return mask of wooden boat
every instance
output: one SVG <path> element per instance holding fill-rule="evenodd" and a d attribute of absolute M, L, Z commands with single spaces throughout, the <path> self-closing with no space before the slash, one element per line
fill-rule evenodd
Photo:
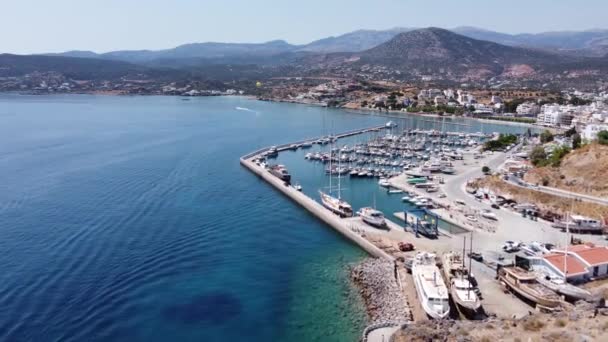
<path fill-rule="evenodd" d="M 449 287 L 451 297 L 459 312 L 468 317 L 473 317 L 482 309 L 481 301 L 478 295 L 479 291 L 472 283 L 469 272 L 465 266 L 461 253 L 450 252 L 443 255 L 442 259 L 444 276 Z"/>
<path fill-rule="evenodd" d="M 560 297 L 554 292 L 539 283 L 535 274 L 527 271 L 519 267 L 500 267 L 498 270 L 498 274 L 499 280 L 505 284 L 509 289 L 534 303 L 549 308 L 557 308 L 560 304 Z"/>

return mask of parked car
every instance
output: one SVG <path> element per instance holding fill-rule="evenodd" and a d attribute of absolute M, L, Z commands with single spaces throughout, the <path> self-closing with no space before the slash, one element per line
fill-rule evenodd
<path fill-rule="evenodd" d="M 474 260 L 479 261 L 477 262 L 481 262 L 483 261 L 483 257 L 481 253 L 475 252 L 470 252 L 466 255 Z"/>

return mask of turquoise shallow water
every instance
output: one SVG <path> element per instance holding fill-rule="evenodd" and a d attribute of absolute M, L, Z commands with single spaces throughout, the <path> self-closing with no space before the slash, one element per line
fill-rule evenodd
<path fill-rule="evenodd" d="M 364 258 L 364 254 L 240 166 L 237 159 L 250 150 L 322 134 L 332 124 L 337 132 L 384 123 L 385 119 L 313 107 L 252 101 L 244 98 L 197 98 L 187 101 L 173 97 L 33 96 L 0 95 L 0 266 L 0 341 L 223 341 L 227 340 L 352 341 L 358 337 L 365 323 L 360 300 L 347 281 L 345 266 Z M 294 155 L 292 166 L 295 176 L 310 166 Z M 320 187 L 311 179 L 306 188 Z M 370 201 L 365 194 L 355 204 Z"/>

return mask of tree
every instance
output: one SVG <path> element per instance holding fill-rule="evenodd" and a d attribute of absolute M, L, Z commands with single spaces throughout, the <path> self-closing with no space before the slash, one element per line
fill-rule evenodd
<path fill-rule="evenodd" d="M 545 151 L 543 147 L 541 146 L 536 146 L 529 154 L 529 158 L 532 164 L 536 166 L 544 166 L 545 163 L 546 165 L 546 160 L 547 156 Z"/>
<path fill-rule="evenodd" d="M 572 148 L 575 149 L 579 148 L 581 146 L 582 140 L 580 134 L 576 133 L 572 135 Z"/>
<path fill-rule="evenodd" d="M 573 127 L 564 132 L 564 134 L 566 137 L 570 137 L 577 133 L 576 129 L 577 128 Z"/>
<path fill-rule="evenodd" d="M 607 130 L 603 130 L 598 132 L 597 137 L 598 143 L 602 144 L 603 145 L 608 145 L 608 132 Z"/>
<path fill-rule="evenodd" d="M 544 144 L 553 141 L 554 137 L 552 133 L 548 130 L 544 130 L 540 135 L 540 142 Z"/>

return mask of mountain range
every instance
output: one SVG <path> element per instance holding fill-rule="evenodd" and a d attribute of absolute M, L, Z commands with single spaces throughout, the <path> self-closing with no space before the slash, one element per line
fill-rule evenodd
<path fill-rule="evenodd" d="M 531 35 L 510 35 L 466 27 L 449 30 L 431 27 L 422 29 L 398 28 L 384 31 L 362 30 L 336 37 L 327 38 L 304 45 L 293 45 L 281 40 L 264 43 L 196 43 L 165 50 L 116 51 L 100 54 L 84 51 L 72 51 L 60 54 L 23 56 L 11 55 L 0 55 L 0 76 L 18 76 L 34 71 L 54 71 L 75 79 L 131 78 L 136 75 L 138 79 L 197 79 L 207 81 L 231 81 L 249 79 L 263 79 L 276 76 L 331 76 L 398 81 L 412 81 L 429 80 L 459 83 L 475 83 L 494 82 L 524 85 L 555 83 L 572 85 L 581 84 L 593 85 L 598 81 L 604 81 L 608 71 L 608 56 L 596 57 L 598 53 L 580 52 L 593 46 L 597 51 L 608 38 L 608 31 L 560 32 Z"/>
<path fill-rule="evenodd" d="M 225 43 L 211 42 L 186 44 L 174 48 L 162 50 L 133 50 L 115 51 L 99 54 L 89 51 L 72 51 L 56 54 L 45 54 L 59 56 L 93 58 L 120 60 L 135 63 L 150 63 L 158 60 L 169 59 L 173 60 L 198 58 L 210 60 L 237 57 L 266 57 L 291 53 L 316 53 L 359 52 L 367 50 L 386 42 L 401 33 L 418 30 L 418 28 L 402 28 L 383 30 L 360 30 L 333 37 L 324 38 L 304 45 L 295 45 L 279 40 L 262 43 Z M 470 38 L 498 43 L 503 45 L 539 49 L 565 54 L 596 57 L 608 54 L 608 30 L 564 31 L 538 33 L 508 34 L 471 27 L 460 27 L 449 30 Z"/>

